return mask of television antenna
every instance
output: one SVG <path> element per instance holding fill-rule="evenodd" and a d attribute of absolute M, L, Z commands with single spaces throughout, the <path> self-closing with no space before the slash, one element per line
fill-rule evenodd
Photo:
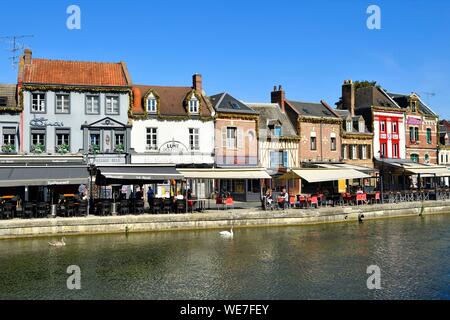
<path fill-rule="evenodd" d="M 17 66 L 19 62 L 20 52 L 24 51 L 25 45 L 19 42 L 19 40 L 26 38 L 31 38 L 35 36 L 33 35 L 14 35 L 12 36 L 6 36 L 0 37 L 0 41 L 2 41 L 10 44 L 11 45 L 10 49 L 7 50 L 11 52 L 9 59 L 10 61 L 11 59 L 12 66 L 14 69 L 18 67 Z"/>
<path fill-rule="evenodd" d="M 420 92 L 420 94 L 422 94 L 426 96 L 426 101 L 428 105 L 429 103 L 430 98 L 436 96 L 436 93 L 432 92 Z"/>

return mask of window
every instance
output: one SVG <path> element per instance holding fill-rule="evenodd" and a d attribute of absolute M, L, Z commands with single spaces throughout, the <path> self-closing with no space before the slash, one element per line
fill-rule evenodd
<path fill-rule="evenodd" d="M 427 140 L 427 144 L 431 144 L 432 142 L 432 132 L 431 128 L 427 128 L 426 133 Z"/>
<path fill-rule="evenodd" d="M 55 148 L 57 152 L 65 153 L 70 151 L 70 130 L 66 129 L 57 129 L 56 132 L 56 144 Z"/>
<path fill-rule="evenodd" d="M 415 129 L 415 139 L 416 143 L 419 143 L 419 129 L 417 126 Z"/>
<path fill-rule="evenodd" d="M 398 158 L 399 156 L 399 145 L 395 143 L 393 145 L 393 158 Z"/>
<path fill-rule="evenodd" d="M 398 133 L 398 124 L 395 120 L 393 123 L 392 121 L 392 133 Z"/>
<path fill-rule="evenodd" d="M 419 156 L 416 154 L 411 154 L 411 161 L 418 163 L 419 161 Z"/>
<path fill-rule="evenodd" d="M 386 131 L 386 123 L 385 121 L 381 121 L 380 124 L 380 131 L 383 133 L 387 132 Z"/>
<path fill-rule="evenodd" d="M 32 105 L 31 112 L 40 113 L 44 113 L 46 112 L 46 108 L 45 93 L 32 93 Z"/>
<path fill-rule="evenodd" d="M 31 131 L 31 150 L 29 151 L 43 153 L 46 149 L 46 137 L 45 130 L 40 130 L 36 129 Z"/>
<path fill-rule="evenodd" d="M 114 140 L 114 150 L 117 152 L 124 152 L 125 150 L 125 134 L 123 133 L 115 133 Z"/>
<path fill-rule="evenodd" d="M 226 146 L 227 148 L 232 149 L 236 149 L 237 147 L 237 129 L 232 127 L 227 127 Z"/>
<path fill-rule="evenodd" d="M 331 137 L 331 151 L 336 151 L 336 146 L 337 148 L 336 143 L 336 137 Z"/>
<path fill-rule="evenodd" d="M 7 105 L 7 97 L 0 97 L 0 107 L 6 107 Z"/>
<path fill-rule="evenodd" d="M 411 143 L 415 142 L 415 138 L 414 127 L 410 127 L 409 130 L 410 141 Z"/>
<path fill-rule="evenodd" d="M 106 112 L 104 112 L 108 115 L 118 115 L 119 113 L 119 97 L 117 96 L 106 96 Z"/>
<path fill-rule="evenodd" d="M 147 112 L 152 113 L 156 113 L 157 111 L 157 100 L 153 94 L 150 94 L 147 100 Z"/>
<path fill-rule="evenodd" d="M 359 148 L 359 159 L 362 160 L 366 160 L 367 158 L 367 146 L 365 145 L 360 145 Z"/>
<path fill-rule="evenodd" d="M 357 146 L 355 145 L 351 145 L 350 148 L 350 159 L 352 160 L 356 160 L 357 158 Z"/>
<path fill-rule="evenodd" d="M 417 101 L 416 103 L 416 101 L 412 101 L 411 106 L 411 108 L 412 112 L 416 112 Z"/>
<path fill-rule="evenodd" d="M 15 151 L 16 143 L 15 144 L 16 138 L 16 128 L 10 128 L 4 127 L 3 130 L 3 142 L 2 151 L 8 151 L 10 152 Z"/>
<path fill-rule="evenodd" d="M 270 164 L 271 168 L 285 167 L 286 169 L 288 166 L 288 152 L 286 151 L 271 151 L 270 154 Z"/>
<path fill-rule="evenodd" d="M 314 151 L 315 150 L 317 150 L 317 141 L 316 137 L 311 137 L 310 140 L 310 149 Z"/>
<path fill-rule="evenodd" d="M 86 114 L 99 114 L 100 112 L 100 97 L 97 95 L 87 95 L 86 98 Z"/>
<path fill-rule="evenodd" d="M 156 150 L 158 149 L 157 138 L 157 128 L 147 128 L 146 141 L 147 150 Z"/>
<path fill-rule="evenodd" d="M 189 113 L 199 113 L 199 101 L 194 95 L 189 101 Z"/>
<path fill-rule="evenodd" d="M 429 163 L 430 161 L 430 157 L 427 153 L 424 157 L 425 161 L 425 163 Z"/>
<path fill-rule="evenodd" d="M 195 128 L 190 128 L 189 131 L 189 142 L 190 150 L 198 150 L 200 149 L 199 142 L 199 129 Z"/>
<path fill-rule="evenodd" d="M 381 146 L 381 157 L 384 158 L 387 156 L 387 145 L 386 143 L 382 143 Z"/>
<path fill-rule="evenodd" d="M 440 159 L 441 161 L 439 162 L 444 163 L 444 155 L 441 154 Z"/>
<path fill-rule="evenodd" d="M 70 113 L 70 95 L 68 94 L 56 94 L 56 113 Z"/>
<path fill-rule="evenodd" d="M 365 131 L 365 122 L 363 121 L 359 121 L 358 126 L 359 130 L 357 130 L 361 133 L 364 133 Z"/>
<path fill-rule="evenodd" d="M 352 132 L 353 130 L 353 126 L 352 121 L 347 121 L 346 124 L 346 131 L 348 132 Z"/>
<path fill-rule="evenodd" d="M 273 135 L 279 137 L 283 136 L 282 135 L 282 127 L 280 126 L 274 126 L 273 131 Z"/>
<path fill-rule="evenodd" d="M 99 152 L 101 148 L 100 133 L 96 133 L 98 132 L 94 133 L 91 133 L 90 136 L 90 148 L 92 152 Z"/>
<path fill-rule="evenodd" d="M 450 162 L 449 161 L 449 157 L 447 153 L 446 158 L 446 163 Z"/>
<path fill-rule="evenodd" d="M 348 154 L 347 145 L 342 145 L 342 158 L 343 160 L 347 160 L 348 156 Z"/>

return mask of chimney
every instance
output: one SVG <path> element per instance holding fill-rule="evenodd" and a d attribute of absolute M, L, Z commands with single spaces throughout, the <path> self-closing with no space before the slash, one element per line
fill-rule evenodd
<path fill-rule="evenodd" d="M 280 106 L 282 111 L 285 112 L 285 93 L 281 85 L 279 85 L 278 89 L 278 91 L 276 86 L 274 86 L 274 90 L 271 93 L 271 102 L 274 103 L 278 103 Z"/>
<path fill-rule="evenodd" d="M 29 49 L 25 49 L 24 52 L 24 61 L 25 65 L 30 65 L 32 60 L 32 51 Z"/>
<path fill-rule="evenodd" d="M 197 92 L 197 93 L 201 94 L 203 93 L 202 82 L 202 78 L 201 74 L 197 74 L 197 73 L 193 75 L 193 87 Z"/>
<path fill-rule="evenodd" d="M 345 80 L 343 85 L 342 88 L 342 109 L 345 109 L 349 111 L 352 117 L 355 115 L 355 88 L 353 83 L 352 80 Z"/>

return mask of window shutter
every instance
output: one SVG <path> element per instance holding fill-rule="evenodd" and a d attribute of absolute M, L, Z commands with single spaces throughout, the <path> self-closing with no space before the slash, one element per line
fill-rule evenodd
<path fill-rule="evenodd" d="M 271 151 L 270 154 L 270 167 L 273 168 L 275 167 L 277 163 L 277 158 L 276 160 L 277 154 L 277 153 L 273 151 Z"/>
<path fill-rule="evenodd" d="M 283 151 L 283 165 L 286 169 L 288 166 L 288 151 Z"/>
<path fill-rule="evenodd" d="M 238 149 L 242 149 L 243 147 L 243 131 L 239 129 L 236 129 L 237 139 L 237 147 Z"/>
<path fill-rule="evenodd" d="M 227 127 L 223 127 L 222 130 L 222 147 L 225 148 L 227 147 Z"/>

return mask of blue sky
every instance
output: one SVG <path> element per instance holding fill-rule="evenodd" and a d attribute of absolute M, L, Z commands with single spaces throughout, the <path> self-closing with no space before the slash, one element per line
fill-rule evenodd
<path fill-rule="evenodd" d="M 8 3 L 8 8 L 2 3 L 2 18 L 0 22 L 0 36 L 30 34 L 35 37 L 24 41 L 32 50 L 35 57 L 56 59 L 127 62 L 134 83 L 169 85 L 190 85 L 193 72 L 203 74 L 205 91 L 210 94 L 226 91 L 240 99 L 251 102 L 270 102 L 270 92 L 274 85 L 283 85 L 290 100 L 317 101 L 323 99 L 333 106 L 340 96 L 343 79 L 363 80 L 375 80 L 388 90 L 401 93 L 418 92 L 442 118 L 450 118 L 450 0 L 397 0 L 393 1 L 335 0 L 302 1 L 266 0 L 214 0 L 178 1 L 162 0 L 142 1 L 60 0 L 56 1 L 16 1 Z M 0 42 L 0 83 L 16 81 L 16 71 L 10 67 L 8 43 Z M 66 25 L 66 9 L 71 3 L 81 7 L 81 30 L 67 30 Z M 376 3 L 381 9 L 381 30 L 370 30 L 366 27 L 367 7 Z M 434 92 L 437 96 L 427 97 L 423 92 Z"/>

